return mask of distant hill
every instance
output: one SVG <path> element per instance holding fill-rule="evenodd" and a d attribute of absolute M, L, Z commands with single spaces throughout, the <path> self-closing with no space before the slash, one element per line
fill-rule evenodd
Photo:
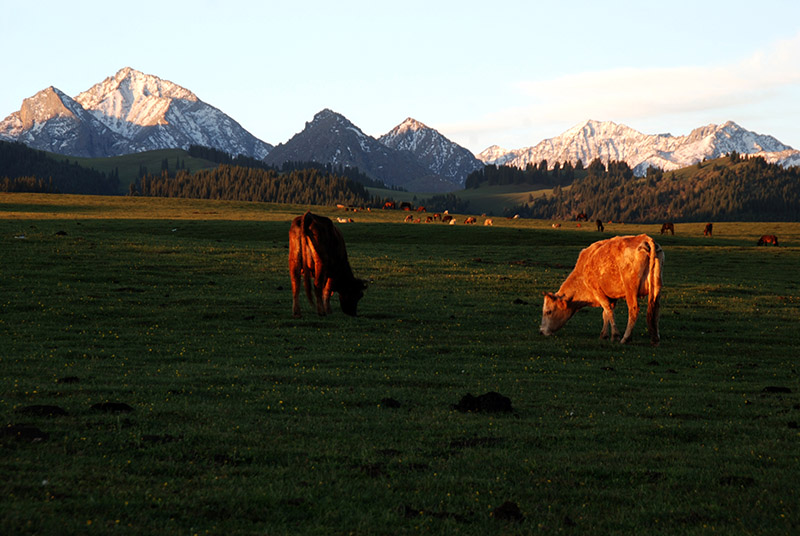
<path fill-rule="evenodd" d="M 75 161 L 63 156 L 32 149 L 21 143 L 0 141 L 0 180 L 4 180 L 0 187 L 0 191 L 23 191 L 52 192 L 76 194 L 116 195 L 120 193 L 120 183 L 118 174 L 114 169 L 105 172 L 84 168 Z M 48 185 L 43 190 L 42 185 Z"/>
<path fill-rule="evenodd" d="M 585 176 L 574 180 L 570 187 L 555 186 L 549 195 L 531 197 L 528 202 L 507 210 L 528 217 L 547 219 L 572 219 L 581 212 L 587 214 L 590 220 L 633 222 L 694 221 L 797 221 L 800 217 L 800 166 L 786 168 L 778 164 L 768 163 L 762 156 L 746 156 L 733 152 L 729 156 L 696 164 L 676 171 L 666 172 L 652 168 L 644 177 L 636 177 L 626 162 L 611 162 L 607 167 L 597 159 L 587 166 Z"/>

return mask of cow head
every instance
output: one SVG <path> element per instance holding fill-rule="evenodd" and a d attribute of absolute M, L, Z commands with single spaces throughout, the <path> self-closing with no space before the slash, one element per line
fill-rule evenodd
<path fill-rule="evenodd" d="M 341 308 L 344 313 L 351 316 L 357 316 L 357 307 L 359 300 L 363 297 L 364 291 L 367 287 L 367 282 L 360 279 L 354 278 L 351 283 L 344 288 L 340 288 L 338 291 L 339 299 Z"/>
<path fill-rule="evenodd" d="M 540 330 L 543 335 L 548 336 L 559 330 L 572 317 L 576 310 L 570 306 L 570 299 L 549 292 L 544 294 L 544 300 Z"/>

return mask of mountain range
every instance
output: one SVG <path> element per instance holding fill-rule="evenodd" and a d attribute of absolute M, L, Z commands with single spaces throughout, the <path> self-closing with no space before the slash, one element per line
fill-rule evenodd
<path fill-rule="evenodd" d="M 714 159 L 733 152 L 762 156 L 769 162 L 784 165 L 800 165 L 800 153 L 771 136 L 751 132 L 730 121 L 722 125 L 709 125 L 695 129 L 687 136 L 673 136 L 669 134 L 647 135 L 626 126 L 614 123 L 589 120 L 568 130 L 557 137 L 544 140 L 535 146 L 513 150 L 506 150 L 496 146 L 489 147 L 477 156 L 485 164 L 510 165 L 524 169 L 529 164 L 537 164 L 544 160 L 551 164 L 569 161 L 574 164 L 579 159 L 585 164 L 598 157 L 606 164 L 609 160 L 624 161 L 640 176 L 644 175 L 650 166 L 669 171 L 692 165 L 705 159 Z"/>
<path fill-rule="evenodd" d="M 487 164 L 510 165 L 522 168 L 545 160 L 551 164 L 580 160 L 586 165 L 594 159 L 626 161 L 637 175 L 643 175 L 651 165 L 667 171 L 731 153 L 755 154 L 785 166 L 800 165 L 800 152 L 767 135 L 760 135 L 742 128 L 734 122 L 697 128 L 687 136 L 646 135 L 624 125 L 590 120 L 531 147 L 508 150 L 493 145 L 476 156 L 435 130 L 412 118 L 407 119 L 387 133 L 377 138 L 368 135 L 342 115 L 328 109 L 322 110 L 298 133 L 284 143 L 274 146 L 257 138 L 220 110 L 202 101 L 191 91 L 171 82 L 127 67 L 73 98 L 51 86 L 24 100 L 20 109 L 0 122 L 0 140 L 17 141 L 34 148 L 71 156 L 107 157 L 165 148 L 187 148 L 191 145 L 209 146 L 234 155 L 242 154 L 278 166 L 287 161 L 312 161 L 359 168 L 362 172 L 390 186 L 423 192 L 444 192 L 462 189 L 467 175 Z"/>

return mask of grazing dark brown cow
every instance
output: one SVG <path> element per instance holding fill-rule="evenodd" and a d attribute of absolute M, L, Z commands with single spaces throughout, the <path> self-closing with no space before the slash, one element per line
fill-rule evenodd
<path fill-rule="evenodd" d="M 322 316 L 331 313 L 330 297 L 333 292 L 338 292 L 342 312 L 352 316 L 357 316 L 357 305 L 367 286 L 365 281 L 355 278 L 348 260 L 344 240 L 341 233 L 329 218 L 307 212 L 302 216 L 295 217 L 292 222 L 289 234 L 289 262 L 293 299 L 292 311 L 295 318 L 300 318 L 299 292 L 302 279 L 309 302 L 314 305 L 311 290 L 311 277 L 314 277 L 314 291 L 317 313 Z"/>
<path fill-rule="evenodd" d="M 601 338 L 609 337 L 608 329 L 610 325 L 612 340 L 619 335 L 614 320 L 613 309 L 617 300 L 624 298 L 628 307 L 628 324 L 620 343 L 628 342 L 639 314 L 638 296 L 648 296 L 647 321 L 651 341 L 655 346 L 660 340 L 658 324 L 659 318 L 664 254 L 660 246 L 646 234 L 635 236 L 620 236 L 596 242 L 581 251 L 575 267 L 556 293 L 545 293 L 540 333 L 550 335 L 562 327 L 577 311 L 586 306 L 603 307 L 603 326 Z"/>
<path fill-rule="evenodd" d="M 576 221 L 584 221 L 588 222 L 588 217 L 584 212 L 580 212 L 575 218 Z"/>
<path fill-rule="evenodd" d="M 665 234 L 668 230 L 673 236 L 674 234 L 674 224 L 671 222 L 665 222 L 664 224 L 663 222 L 660 232 L 661 235 Z"/>
<path fill-rule="evenodd" d="M 453 218 L 451 215 L 447 214 L 443 216 L 441 221 L 445 223 L 449 222 L 453 220 Z"/>
<path fill-rule="evenodd" d="M 603 220 L 597 219 L 596 222 L 596 227 L 597 231 L 602 232 L 604 232 L 604 225 L 602 221 Z"/>
<path fill-rule="evenodd" d="M 778 239 L 776 235 L 762 235 L 757 243 L 758 246 L 771 244 L 775 246 L 779 246 Z"/>
<path fill-rule="evenodd" d="M 704 228 L 703 232 L 704 236 L 712 236 L 713 230 L 713 224 L 711 223 L 707 223 Z"/>

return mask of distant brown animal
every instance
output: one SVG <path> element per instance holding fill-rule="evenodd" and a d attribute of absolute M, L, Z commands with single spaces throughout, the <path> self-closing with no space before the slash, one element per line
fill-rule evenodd
<path fill-rule="evenodd" d="M 401 202 L 400 207 L 401 210 L 408 211 L 412 211 L 413 209 L 413 207 L 411 203 L 407 202 Z"/>
<path fill-rule="evenodd" d="M 452 221 L 453 221 L 453 217 L 451 215 L 447 214 L 442 217 L 442 222 L 446 223 Z"/>
<path fill-rule="evenodd" d="M 489 218 L 486 218 L 484 222 L 484 226 L 493 226 L 493 219 Z"/>
<path fill-rule="evenodd" d="M 664 224 L 663 222 L 660 232 L 661 235 L 665 234 L 668 230 L 673 236 L 674 234 L 674 224 L 671 222 L 665 222 Z"/>
<path fill-rule="evenodd" d="M 557 229 L 561 227 L 561 224 L 559 223 L 553 223 L 552 226 L 552 228 Z"/>
<path fill-rule="evenodd" d="M 413 222 L 414 217 L 412 216 L 414 215 L 409 214 L 404 218 L 404 222 Z"/>
<path fill-rule="evenodd" d="M 713 224 L 711 223 L 707 223 L 704 228 L 703 232 L 704 236 L 712 236 L 713 230 Z"/>
<path fill-rule="evenodd" d="M 477 222 L 477 220 L 475 217 L 469 216 L 471 217 L 467 217 L 464 222 L 466 224 L 473 224 Z"/>
<path fill-rule="evenodd" d="M 423 206 L 421 206 L 416 209 L 417 212 L 426 212 L 426 208 Z"/>
<path fill-rule="evenodd" d="M 427 216 L 425 221 L 427 222 L 425 223 L 432 223 L 434 221 L 432 216 Z"/>
<path fill-rule="evenodd" d="M 610 325 L 612 340 L 619 335 L 614 320 L 613 310 L 617 300 L 624 298 L 628 307 L 628 321 L 626 331 L 619 342 L 624 343 L 629 341 L 639 313 L 638 296 L 648 296 L 647 319 L 648 329 L 652 344 L 658 344 L 660 337 L 658 325 L 662 284 L 663 250 L 648 235 L 620 236 L 596 242 L 581 251 L 575 267 L 556 293 L 545 293 L 540 333 L 550 335 L 562 327 L 577 311 L 586 306 L 603 307 L 603 326 L 601 337 L 608 338 Z"/>
<path fill-rule="evenodd" d="M 584 212 L 580 212 L 575 218 L 576 221 L 587 221 L 588 223 L 588 217 Z"/>
<path fill-rule="evenodd" d="M 387 201 L 386 203 L 385 201 L 383 208 L 386 209 L 393 209 L 396 207 L 395 202 L 391 201 Z"/>
<path fill-rule="evenodd" d="M 352 316 L 357 316 L 357 305 L 367 287 L 366 282 L 354 276 L 349 262 L 343 237 L 341 233 L 329 218 L 307 212 L 302 216 L 297 216 L 292 222 L 289 233 L 289 268 L 291 280 L 293 300 L 292 311 L 295 318 L 300 318 L 299 291 L 302 280 L 309 303 L 314 304 L 311 288 L 311 278 L 315 279 L 313 286 L 317 312 L 321 316 L 331 313 L 330 298 L 334 292 L 338 293 L 342 312 Z"/>
<path fill-rule="evenodd" d="M 433 218 L 434 220 L 438 220 L 441 221 L 442 217 L 440 213 L 434 213 Z"/>
<path fill-rule="evenodd" d="M 596 227 L 597 231 L 604 232 L 604 226 L 602 220 L 598 219 L 596 221 Z"/>
<path fill-rule="evenodd" d="M 776 235 L 762 235 L 757 243 L 758 246 L 771 244 L 775 246 L 779 246 L 778 239 Z"/>

